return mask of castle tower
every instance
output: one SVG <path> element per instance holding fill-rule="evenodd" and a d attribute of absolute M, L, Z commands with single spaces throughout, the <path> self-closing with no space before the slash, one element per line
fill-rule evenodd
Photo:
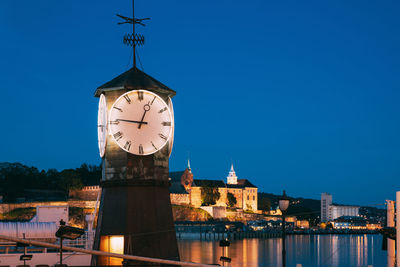
<path fill-rule="evenodd" d="M 227 183 L 230 184 L 237 184 L 237 178 L 236 174 L 234 170 L 233 164 L 232 163 L 231 168 L 229 174 L 227 177 Z"/>

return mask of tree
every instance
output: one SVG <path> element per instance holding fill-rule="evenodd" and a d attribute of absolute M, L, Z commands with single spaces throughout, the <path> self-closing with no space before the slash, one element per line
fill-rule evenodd
<path fill-rule="evenodd" d="M 227 195 L 227 200 L 228 204 L 227 202 L 228 207 L 233 207 L 237 204 L 237 200 L 235 196 L 232 193 L 228 192 Z"/>
<path fill-rule="evenodd" d="M 271 209 L 271 201 L 268 197 L 262 196 L 259 195 L 258 200 L 258 209 L 261 210 L 269 212 Z"/>
<path fill-rule="evenodd" d="M 82 179 L 79 173 L 72 169 L 66 169 L 61 172 L 60 175 L 61 180 L 59 185 L 62 190 L 64 190 L 64 192 L 68 194 L 69 190 L 74 189 L 81 189 L 83 186 Z"/>
<path fill-rule="evenodd" d="M 205 206 L 215 205 L 217 200 L 220 198 L 220 193 L 217 187 L 214 187 L 210 185 L 209 185 L 201 188 L 201 191 L 202 205 Z"/>

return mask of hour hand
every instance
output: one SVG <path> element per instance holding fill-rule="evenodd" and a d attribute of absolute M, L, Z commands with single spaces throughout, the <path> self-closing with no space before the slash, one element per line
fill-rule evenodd
<path fill-rule="evenodd" d="M 114 120 L 116 121 L 111 121 L 112 124 L 117 124 L 121 121 L 125 122 L 136 123 L 141 124 L 139 123 L 144 124 L 148 124 L 147 122 L 137 121 L 132 120 L 118 119 Z"/>

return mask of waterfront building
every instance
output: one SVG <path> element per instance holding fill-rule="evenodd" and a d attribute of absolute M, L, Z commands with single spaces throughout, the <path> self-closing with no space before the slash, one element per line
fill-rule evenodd
<path fill-rule="evenodd" d="M 342 205 L 332 204 L 332 195 L 328 193 L 322 193 L 321 196 L 321 222 L 323 222 L 332 221 L 340 217 L 345 216 L 359 216 L 359 206 Z"/>
<path fill-rule="evenodd" d="M 309 221 L 307 220 L 297 220 L 296 223 L 296 227 L 299 228 L 304 229 L 308 229 L 310 228 Z"/>
<path fill-rule="evenodd" d="M 367 223 L 365 219 L 361 217 L 357 216 L 342 216 L 333 220 L 332 224 L 334 229 L 341 229 L 360 230 L 366 230 L 367 228 Z"/>
<path fill-rule="evenodd" d="M 227 179 L 226 183 L 222 180 L 198 179 L 194 179 L 192 171 L 190 166 L 190 162 L 188 160 L 188 166 L 185 171 L 173 172 L 169 173 L 170 179 L 170 198 L 172 204 L 181 205 L 183 204 L 190 205 L 197 208 L 202 206 L 201 189 L 204 187 L 216 187 L 221 195 L 214 206 L 219 206 L 226 207 L 228 200 L 228 193 L 230 193 L 236 198 L 236 204 L 232 207 L 245 210 L 257 211 L 258 202 L 257 198 L 258 188 L 246 179 L 238 179 L 232 163 Z"/>
<path fill-rule="evenodd" d="M 328 193 L 322 193 L 321 196 L 321 222 L 325 222 L 329 220 L 329 207 L 332 203 L 332 195 Z"/>
<path fill-rule="evenodd" d="M 359 216 L 359 206 L 338 205 L 337 205 L 330 205 L 329 208 L 329 220 L 333 220 L 340 217 L 345 216 Z"/>

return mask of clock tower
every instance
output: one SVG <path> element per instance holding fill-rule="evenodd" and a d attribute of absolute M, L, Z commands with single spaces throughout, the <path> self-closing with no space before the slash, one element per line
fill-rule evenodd
<path fill-rule="evenodd" d="M 169 171 L 169 157 L 172 148 L 174 127 L 174 118 L 171 98 L 176 94 L 176 92 L 137 68 L 135 47 L 144 42 L 143 36 L 134 33 L 124 36 L 124 42 L 133 46 L 134 52 L 134 63 L 132 68 L 97 88 L 94 96 L 99 97 L 98 129 L 99 149 L 102 159 L 101 198 L 94 245 L 94 250 L 173 260 L 179 260 L 179 256 L 170 200 L 168 175 Z M 122 260 L 117 258 L 98 256 L 93 256 L 91 265 L 122 265 Z M 136 24 L 142 24 L 143 19 L 129 18 L 118 15 L 127 23 Z"/>

